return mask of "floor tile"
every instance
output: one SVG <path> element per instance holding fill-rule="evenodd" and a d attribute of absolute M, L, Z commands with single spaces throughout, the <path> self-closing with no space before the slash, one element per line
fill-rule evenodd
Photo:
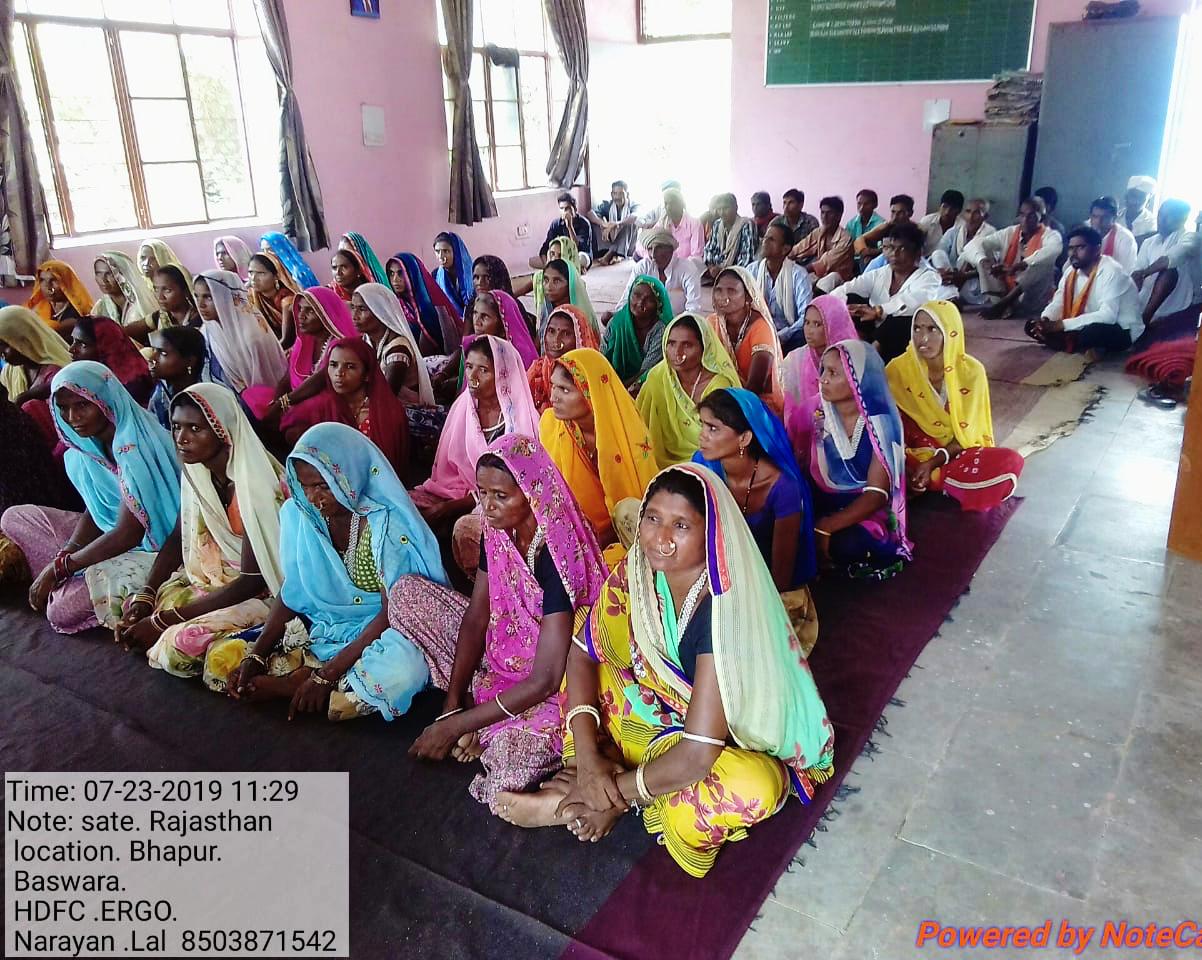
<path fill-rule="evenodd" d="M 732 960 L 796 960 L 801 957 L 832 957 L 842 945 L 843 939 L 840 931 L 770 900 L 763 905 L 759 915 L 740 943 Z"/>
<path fill-rule="evenodd" d="M 1189 839 L 1172 836 L 1150 836 L 1136 832 L 1119 823 L 1109 823 L 1103 838 L 1095 880 L 1088 899 L 1092 905 L 1125 913 L 1138 911 L 1142 902 L 1155 905 L 1156 913 L 1147 917 L 1147 921 L 1174 924 L 1185 918 L 1196 918 L 1202 898 L 1202 839 Z"/>
<path fill-rule="evenodd" d="M 1162 506 L 1153 506 L 1120 497 L 1086 494 L 1079 501 L 1057 543 L 1070 549 L 1102 556 L 1149 562 L 1164 563 L 1167 547 L 1169 517 Z"/>
<path fill-rule="evenodd" d="M 1119 772 L 1120 751 L 1097 740 L 1076 736 L 1062 720 L 971 710 L 958 727 L 947 754 L 903 825 L 901 838 L 1027 883 L 1082 899 L 1090 887 L 1109 797 Z"/>

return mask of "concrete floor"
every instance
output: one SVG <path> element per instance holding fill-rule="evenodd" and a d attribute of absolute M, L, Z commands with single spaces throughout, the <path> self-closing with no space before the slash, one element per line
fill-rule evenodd
<path fill-rule="evenodd" d="M 940 634 L 932 640 L 898 694 L 905 706 L 888 710 L 887 734 L 875 737 L 880 753 L 859 757 L 847 782 L 860 789 L 801 855 L 805 862 L 783 877 L 736 954 L 737 959 L 897 960 L 904 957 L 1068 957 L 1071 951 L 915 948 L 919 921 L 930 918 L 951 925 L 1071 923 L 1099 928 L 1083 957 L 1202 957 L 1202 950 L 1102 949 L 1098 944 L 1105 920 L 1175 924 L 1202 917 L 1202 567 L 1166 554 L 1165 544 L 1185 411 L 1159 411 L 1134 398 L 1138 385 L 1113 365 L 1089 373 L 1109 391 L 1089 422 L 1028 461 L 1019 492 L 1026 498 Z"/>

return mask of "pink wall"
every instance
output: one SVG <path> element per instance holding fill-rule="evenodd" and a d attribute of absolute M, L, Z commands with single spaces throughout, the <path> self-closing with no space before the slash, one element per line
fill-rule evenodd
<path fill-rule="evenodd" d="M 887 196 L 903 192 L 913 195 L 921 206 L 926 198 L 931 139 L 922 122 L 924 100 L 950 99 L 952 119 L 983 119 L 988 83 L 913 84 L 880 86 L 764 87 L 764 70 L 767 0 L 735 0 L 732 42 L 731 168 L 736 194 L 746 203 L 754 190 L 767 189 L 776 197 L 793 185 L 806 190 L 808 209 L 815 210 L 821 195 L 840 194 L 850 207 L 859 188 L 875 188 L 885 205 Z M 1084 0 L 1037 0 L 1031 68 L 1040 72 L 1046 60 L 1049 24 L 1079 19 Z M 1192 0 L 1143 0 L 1144 15 L 1173 15 L 1188 12 Z"/>
<path fill-rule="evenodd" d="M 302 108 L 307 136 L 321 183 L 328 226 L 333 237 L 352 229 L 365 235 L 382 259 L 400 249 L 411 250 L 430 263 L 432 238 L 442 229 L 458 230 L 474 255 L 493 252 L 513 266 L 524 265 L 556 213 L 553 189 L 497 198 L 499 217 L 471 227 L 453 227 L 446 222 L 449 171 L 434 0 L 412 0 L 386 5 L 380 21 L 351 17 L 345 1 L 285 0 L 293 51 L 295 86 Z M 220 233 L 237 233 L 257 248 L 257 237 L 275 226 L 259 225 L 241 229 L 223 229 L 164 236 L 189 267 L 202 270 L 210 265 L 213 238 Z M 136 250 L 137 240 L 70 247 L 54 251 L 90 282 L 93 257 L 102 249 Z M 363 145 L 360 108 L 364 102 L 384 107 L 386 146 L 371 149 Z M 306 255 L 322 281 L 329 276 L 329 251 Z M 527 226 L 529 238 L 518 238 L 517 230 Z"/>

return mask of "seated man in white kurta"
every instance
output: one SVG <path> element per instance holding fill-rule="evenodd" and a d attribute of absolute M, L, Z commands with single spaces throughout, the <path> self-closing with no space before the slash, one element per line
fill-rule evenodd
<path fill-rule="evenodd" d="M 1047 303 L 1055 287 L 1055 264 L 1063 248 L 1061 235 L 1045 223 L 1046 208 L 1042 199 L 1033 196 L 1021 202 L 1015 223 L 982 239 L 976 245 L 978 274 L 982 291 L 999 299 L 981 314 L 989 319 L 1005 316 L 1017 311 L 1025 315 L 1037 315 Z"/>

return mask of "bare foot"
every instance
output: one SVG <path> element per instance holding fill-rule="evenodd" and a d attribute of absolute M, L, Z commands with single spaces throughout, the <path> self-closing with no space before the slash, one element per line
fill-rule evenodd
<path fill-rule="evenodd" d="M 556 816 L 556 809 L 565 794 L 555 789 L 545 789 L 530 793 L 503 792 L 498 795 L 494 805 L 495 814 L 507 822 L 525 828 L 533 828 L 566 824 L 570 818 L 564 815 Z"/>
<path fill-rule="evenodd" d="M 246 685 L 239 698 L 251 702 L 260 702 L 273 699 L 291 699 L 295 692 L 307 678 L 311 671 L 307 668 L 300 668 L 285 676 L 256 675 Z"/>
<path fill-rule="evenodd" d="M 582 842 L 596 842 L 609 834 L 618 820 L 627 811 L 619 808 L 600 812 L 590 811 L 571 818 L 567 824 L 567 829 Z"/>
<path fill-rule="evenodd" d="M 483 754 L 483 747 L 480 742 L 478 731 L 473 731 L 462 736 L 451 751 L 452 757 L 462 763 L 470 763 L 478 759 Z"/>

